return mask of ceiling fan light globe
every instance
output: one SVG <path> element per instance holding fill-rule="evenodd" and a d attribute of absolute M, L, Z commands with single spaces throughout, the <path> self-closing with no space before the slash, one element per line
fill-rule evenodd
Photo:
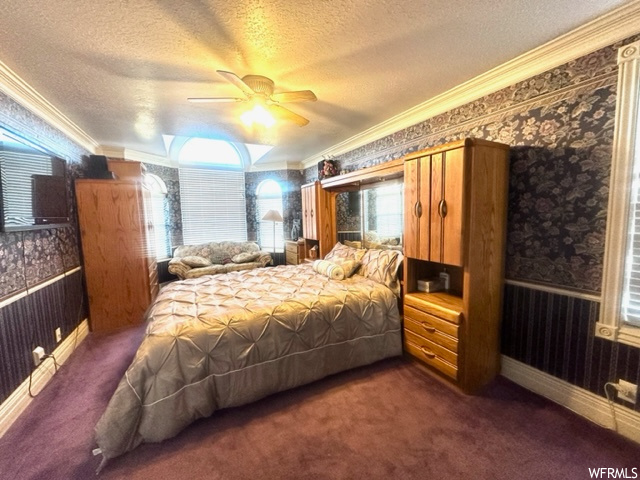
<path fill-rule="evenodd" d="M 248 127 L 250 127 L 254 124 L 258 124 L 268 128 L 272 127 L 275 123 L 275 120 L 271 114 L 260 104 L 256 104 L 252 109 L 245 112 L 240 116 L 241 121 Z"/>

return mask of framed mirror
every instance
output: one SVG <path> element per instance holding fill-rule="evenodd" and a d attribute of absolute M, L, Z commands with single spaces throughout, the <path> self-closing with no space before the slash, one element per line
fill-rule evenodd
<path fill-rule="evenodd" d="M 336 212 L 337 240 L 345 244 L 360 248 L 373 248 L 402 250 L 403 232 L 403 181 L 398 181 L 362 185 L 360 190 L 339 193 L 336 197 Z"/>

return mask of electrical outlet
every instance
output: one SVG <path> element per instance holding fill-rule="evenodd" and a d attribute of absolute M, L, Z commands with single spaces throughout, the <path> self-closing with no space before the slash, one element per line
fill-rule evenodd
<path fill-rule="evenodd" d="M 37 346 L 32 352 L 33 359 L 35 366 L 37 366 L 41 363 L 42 359 L 45 355 L 45 351 L 43 347 Z"/>
<path fill-rule="evenodd" d="M 61 328 L 59 327 L 55 329 L 55 334 L 56 342 L 59 343 L 62 339 L 62 337 Z"/>
<path fill-rule="evenodd" d="M 618 398 L 622 400 L 630 403 L 635 404 L 637 400 L 637 385 L 631 383 L 620 379 L 617 385 L 617 394 Z"/>

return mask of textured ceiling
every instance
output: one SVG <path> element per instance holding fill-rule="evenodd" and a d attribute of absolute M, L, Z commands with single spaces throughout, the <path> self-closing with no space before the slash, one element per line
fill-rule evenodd
<path fill-rule="evenodd" d="M 263 161 L 294 164 L 301 161 L 581 25 L 626 2 L 621 0 L 538 0 L 534 1 L 390 0 L 237 0 L 133 1 L 124 0 L 76 1 L 6 0 L 0 3 L 0 60 L 100 144 L 165 156 L 162 134 L 222 138 L 252 142 L 262 139 L 277 145 Z M 241 77 L 247 74 L 266 75 L 275 81 L 277 91 L 309 89 L 316 93 L 318 102 L 289 104 L 290 109 L 311 120 L 305 128 L 283 122 L 258 139 L 236 120 L 246 104 L 191 104 L 186 97 L 241 96 L 240 91 L 216 73 L 218 69 L 232 71 Z"/>

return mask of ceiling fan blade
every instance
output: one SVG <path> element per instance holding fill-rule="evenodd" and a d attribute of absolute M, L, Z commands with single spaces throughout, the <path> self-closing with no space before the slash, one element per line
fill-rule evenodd
<path fill-rule="evenodd" d="M 247 85 L 243 80 L 234 73 L 220 70 L 216 71 L 228 81 L 237 87 L 242 90 L 245 95 L 250 96 L 255 95 L 254 90 Z"/>
<path fill-rule="evenodd" d="M 312 91 L 308 90 L 304 90 L 302 91 L 296 91 L 277 93 L 271 95 L 271 100 L 281 103 L 291 102 L 308 101 L 316 101 L 317 99 L 316 95 Z"/>
<path fill-rule="evenodd" d="M 208 98 L 204 97 L 202 98 L 188 98 L 187 101 L 195 103 L 218 103 L 239 102 L 246 101 L 246 99 L 239 98 L 233 97 L 212 97 Z"/>
<path fill-rule="evenodd" d="M 309 120 L 299 115 L 284 107 L 277 105 L 273 104 L 268 106 L 269 111 L 275 116 L 279 118 L 285 119 L 293 122 L 300 126 L 304 126 L 308 124 Z"/>

